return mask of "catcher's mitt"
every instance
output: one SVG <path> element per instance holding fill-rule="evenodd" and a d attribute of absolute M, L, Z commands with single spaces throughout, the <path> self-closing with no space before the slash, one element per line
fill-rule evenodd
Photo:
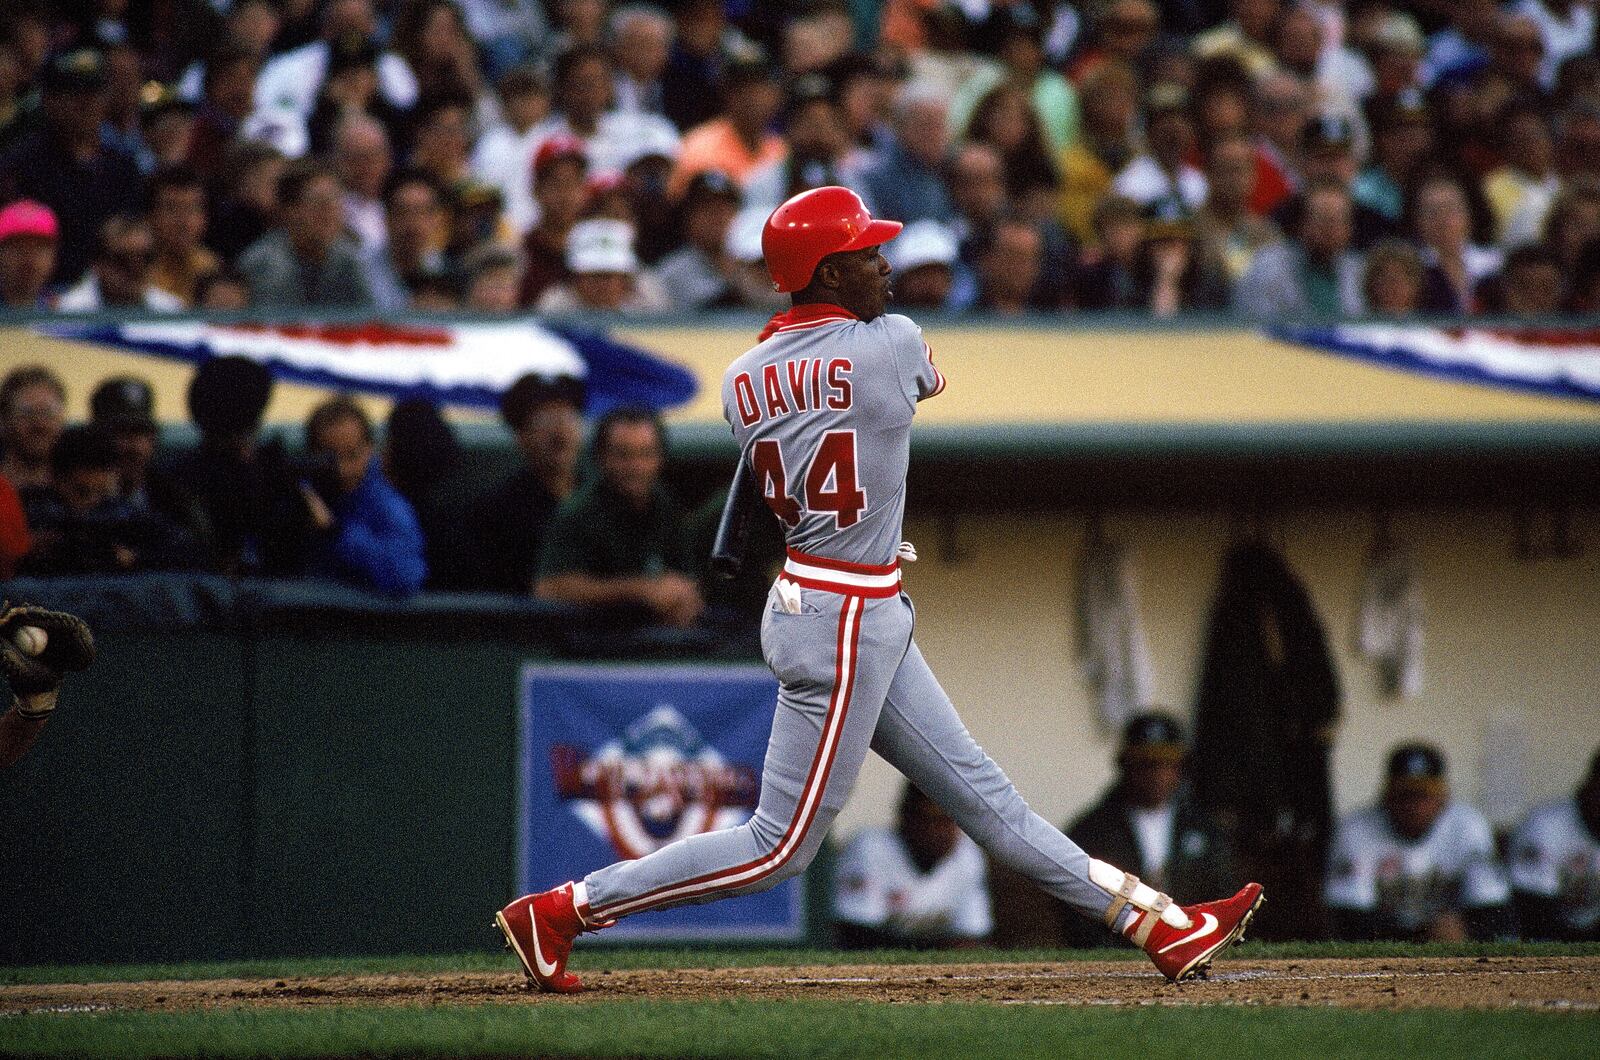
<path fill-rule="evenodd" d="M 93 637 L 87 624 L 74 615 L 27 605 L 7 608 L 0 616 L 0 666 L 15 695 L 21 699 L 57 690 L 66 673 L 83 671 L 91 665 L 95 656 Z M 46 644 L 37 654 L 32 654 L 17 643 L 17 634 L 22 627 L 33 627 L 46 633 Z"/>

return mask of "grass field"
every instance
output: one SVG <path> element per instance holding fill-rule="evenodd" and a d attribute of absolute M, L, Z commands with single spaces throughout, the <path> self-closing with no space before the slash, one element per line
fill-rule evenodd
<path fill-rule="evenodd" d="M 579 953 L 572 966 L 602 988 L 578 998 L 554 998 L 525 991 L 508 955 L 0 969 L 0 1054 L 122 1056 L 556 1056 L 556 1057 L 1592 1057 L 1600 1054 L 1600 1017 L 1590 1003 L 1600 980 L 1600 946 L 1243 946 L 1211 983 L 1177 989 L 1146 973 L 1141 957 L 1130 951 L 890 951 L 592 949 Z M 1460 1001 L 1429 1008 L 1432 995 L 1404 998 L 1413 986 L 1467 990 Z M 1329 1008 L 1320 991 L 1331 987 L 1349 995 Z M 71 997 L 70 1003 L 39 1003 L 38 998 Z"/>

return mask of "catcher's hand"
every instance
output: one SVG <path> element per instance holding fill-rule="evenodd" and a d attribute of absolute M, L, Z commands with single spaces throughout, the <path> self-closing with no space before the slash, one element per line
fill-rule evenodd
<path fill-rule="evenodd" d="M 55 708 L 56 694 L 65 673 L 86 670 L 95 658 L 93 637 L 86 623 L 72 614 L 25 605 L 6 609 L 0 616 L 0 666 L 17 699 L 17 708 L 22 714 L 35 717 L 47 714 Z M 20 633 L 24 628 L 43 632 L 45 643 L 39 648 L 36 633 Z"/>

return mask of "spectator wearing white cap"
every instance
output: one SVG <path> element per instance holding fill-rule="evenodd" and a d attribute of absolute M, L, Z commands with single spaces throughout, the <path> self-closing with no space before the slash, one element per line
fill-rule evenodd
<path fill-rule="evenodd" d="M 745 206 L 734 218 L 725 238 L 725 249 L 733 264 L 732 281 L 743 305 L 776 311 L 787 307 L 790 302 L 788 295 L 777 291 L 765 266 L 762 244 L 762 235 L 769 210 L 763 203 Z"/>
<path fill-rule="evenodd" d="M 628 223 L 610 218 L 596 218 L 579 222 L 572 227 L 567 239 L 566 260 L 571 279 L 546 291 L 537 304 L 538 311 L 549 313 L 592 311 L 597 312 L 648 313 L 665 311 L 672 305 L 654 274 L 641 268 L 634 250 L 634 230 Z"/>
<path fill-rule="evenodd" d="M 893 270 L 893 292 L 895 305 L 927 309 L 942 309 L 947 307 L 954 280 L 958 253 L 958 244 L 954 232 L 947 226 L 931 220 L 923 220 L 910 224 L 886 248 L 888 260 Z"/>

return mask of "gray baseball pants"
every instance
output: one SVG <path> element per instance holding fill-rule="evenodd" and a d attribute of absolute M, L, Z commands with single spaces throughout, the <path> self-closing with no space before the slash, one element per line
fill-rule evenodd
<path fill-rule="evenodd" d="M 715 900 L 765 889 L 802 872 L 818 851 L 828 829 L 850 793 L 870 747 L 947 811 L 963 830 L 995 858 L 1035 881 L 1041 888 L 1086 915 L 1102 920 L 1114 897 L 1089 879 L 1089 858 L 1076 844 L 1030 809 L 1007 776 L 971 737 L 913 640 L 914 608 L 905 593 L 876 597 L 805 588 L 799 614 L 782 610 L 776 586 L 770 595 L 761 630 L 764 657 L 781 684 L 763 770 L 758 807 L 750 820 L 734 828 L 688 837 L 638 859 L 616 863 L 586 876 L 588 922 L 598 923 L 644 911 Z"/>

